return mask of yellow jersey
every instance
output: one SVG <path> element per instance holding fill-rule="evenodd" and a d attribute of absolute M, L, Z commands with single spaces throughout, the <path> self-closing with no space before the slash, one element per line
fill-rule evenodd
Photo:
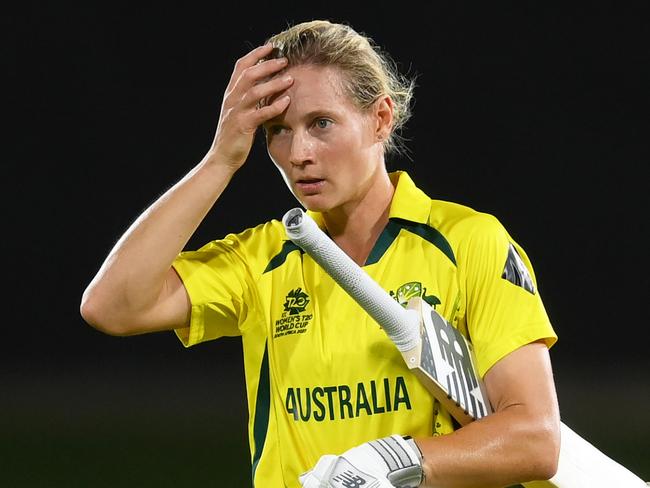
<path fill-rule="evenodd" d="M 249 415 L 249 432 L 253 485 L 262 488 L 300 488 L 298 476 L 311 468 L 323 454 L 338 454 L 358 444 L 393 434 L 426 436 L 446 434 L 458 427 L 437 403 L 407 368 L 399 352 L 374 320 L 311 259 L 287 238 L 281 221 L 275 220 L 207 244 L 197 251 L 183 251 L 173 263 L 191 298 L 191 326 L 175 332 L 186 347 L 223 336 L 242 336 Z M 545 340 L 549 348 L 557 339 L 544 308 L 528 256 L 494 216 L 454 203 L 431 199 L 416 186 L 405 171 L 390 173 L 395 189 L 388 222 L 364 265 L 364 270 L 402 305 L 415 296 L 421 297 L 472 341 L 481 378 L 503 356 L 532 341 Z M 321 214 L 309 212 L 320 226 L 324 226 Z"/>

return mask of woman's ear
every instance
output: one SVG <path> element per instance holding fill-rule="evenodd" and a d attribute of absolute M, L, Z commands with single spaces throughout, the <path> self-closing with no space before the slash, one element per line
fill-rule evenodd
<path fill-rule="evenodd" d="M 388 139 L 391 133 L 393 126 L 393 119 L 394 105 L 392 100 L 387 94 L 377 100 L 374 105 L 374 116 L 376 123 L 375 130 L 375 134 L 378 141 L 384 141 Z"/>

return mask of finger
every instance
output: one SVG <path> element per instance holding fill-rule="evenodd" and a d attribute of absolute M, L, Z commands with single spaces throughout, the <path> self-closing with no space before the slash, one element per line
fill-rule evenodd
<path fill-rule="evenodd" d="M 245 93 L 252 87 L 265 82 L 271 79 L 287 66 L 287 62 L 286 58 L 277 58 L 275 59 L 267 60 L 250 67 L 249 67 L 242 71 L 238 79 L 234 80 L 232 87 L 233 92 Z"/>
<path fill-rule="evenodd" d="M 268 104 L 274 96 L 280 95 L 283 91 L 288 89 L 293 83 L 293 77 L 288 74 L 280 77 L 273 78 L 266 82 L 257 85 L 248 90 L 244 96 L 242 102 L 247 107 L 255 105 L 259 108 Z"/>
<path fill-rule="evenodd" d="M 280 97 L 268 105 L 253 110 L 252 123 L 255 127 L 257 127 L 270 120 L 278 116 L 286 110 L 290 102 L 290 97 L 286 95 Z"/>
<path fill-rule="evenodd" d="M 278 57 L 280 58 L 266 59 L 251 67 L 244 70 L 243 76 L 245 76 L 252 80 L 263 80 L 276 74 L 287 66 L 289 60 L 285 57 Z"/>
<path fill-rule="evenodd" d="M 231 83 L 239 78 L 241 74 L 244 70 L 253 66 L 270 54 L 274 50 L 272 44 L 265 44 L 254 49 L 238 59 L 236 62 L 230 81 Z"/>

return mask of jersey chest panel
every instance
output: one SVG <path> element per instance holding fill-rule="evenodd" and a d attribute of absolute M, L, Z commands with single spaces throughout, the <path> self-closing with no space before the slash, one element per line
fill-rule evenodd
<path fill-rule="evenodd" d="M 353 445 L 389 434 L 431 435 L 434 429 L 434 403 L 431 397 L 405 365 L 399 352 L 376 322 L 307 255 L 295 250 L 288 255 L 285 262 L 266 277 L 272 294 L 260 297 L 266 317 L 271 397 L 281 451 L 300 452 L 284 468 L 291 470 L 296 465 L 310 466 L 325 452 L 339 452 Z M 455 265 L 433 245 L 416 236 L 397 238 L 376 263 L 364 267 L 365 271 L 401 304 L 416 296 L 421 297 L 447 318 L 451 317 L 458 308 L 459 289 Z"/>

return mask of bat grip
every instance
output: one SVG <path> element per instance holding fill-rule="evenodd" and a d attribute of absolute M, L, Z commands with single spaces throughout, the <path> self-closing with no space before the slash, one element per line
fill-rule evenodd
<path fill-rule="evenodd" d="M 381 326 L 400 351 L 404 352 L 416 347 L 420 340 L 420 321 L 417 311 L 405 309 L 384 290 L 322 231 L 311 217 L 300 208 L 294 208 L 287 212 L 282 219 L 286 232 L 290 240 L 300 247 L 311 257 Z"/>

